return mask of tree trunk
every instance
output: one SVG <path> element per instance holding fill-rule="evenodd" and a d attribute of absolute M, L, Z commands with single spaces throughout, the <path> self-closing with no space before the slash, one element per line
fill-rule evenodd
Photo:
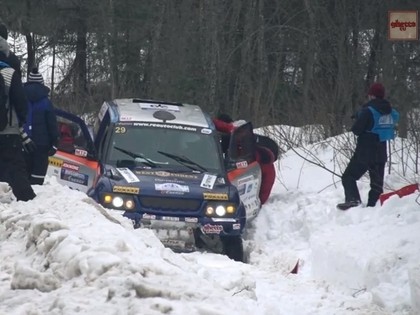
<path fill-rule="evenodd" d="M 29 74 L 34 67 L 36 66 L 35 61 L 35 52 L 33 40 L 33 37 L 31 33 L 30 33 L 25 34 L 25 36 L 27 45 L 27 76 L 28 78 Z"/>

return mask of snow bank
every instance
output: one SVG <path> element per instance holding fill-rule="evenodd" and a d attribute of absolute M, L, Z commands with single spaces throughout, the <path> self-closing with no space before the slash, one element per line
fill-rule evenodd
<path fill-rule="evenodd" d="M 401 209 L 398 196 L 390 198 L 382 207 L 368 208 L 361 207 L 353 208 L 346 212 L 337 212 L 334 225 L 329 230 L 318 231 L 311 236 L 312 252 L 312 273 L 315 278 L 327 281 L 344 287 L 353 295 L 366 291 L 371 293 L 373 301 L 379 306 L 399 312 L 410 307 L 419 310 L 420 292 L 419 287 L 420 283 L 419 268 L 414 268 L 409 272 L 406 265 L 419 264 L 416 260 L 417 254 L 412 252 L 412 248 L 420 248 L 420 211 L 415 201 L 416 195 L 407 196 L 404 204 L 409 206 Z M 397 301 L 406 301 L 403 305 Z M 378 228 L 378 224 L 383 228 Z"/>
<path fill-rule="evenodd" d="M 409 273 L 409 280 L 410 290 L 412 309 L 412 313 L 415 314 L 420 314 L 420 265 L 417 264 L 416 266 L 409 268 L 408 275 Z"/>

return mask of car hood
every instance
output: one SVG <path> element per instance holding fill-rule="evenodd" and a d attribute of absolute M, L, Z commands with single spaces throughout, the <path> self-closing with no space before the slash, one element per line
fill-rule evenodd
<path fill-rule="evenodd" d="M 220 200 L 227 199 L 233 186 L 229 185 L 224 177 L 206 173 L 199 173 L 180 171 L 168 170 L 117 168 L 112 168 L 110 179 L 114 191 L 119 190 L 124 190 L 124 187 L 137 188 L 140 195 L 147 195 L 178 196 L 179 198 L 216 199 Z"/>

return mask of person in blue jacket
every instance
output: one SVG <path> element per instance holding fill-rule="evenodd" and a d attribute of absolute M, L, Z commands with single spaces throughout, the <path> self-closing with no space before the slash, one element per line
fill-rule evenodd
<path fill-rule="evenodd" d="M 361 110 L 354 116 L 355 120 L 351 130 L 357 137 L 357 142 L 355 151 L 349 162 L 349 163 L 342 176 L 342 183 L 345 195 L 345 202 L 337 205 L 337 209 L 346 210 L 361 204 L 361 200 L 356 181 L 359 180 L 368 170 L 370 179 L 370 190 L 368 196 L 367 207 L 374 207 L 383 191 L 384 173 L 387 156 L 387 141 L 393 139 L 395 135 L 395 126 L 399 119 L 399 114 L 385 98 L 385 87 L 380 83 L 377 82 L 372 84 L 368 92 L 368 102 L 362 106 Z"/>
<path fill-rule="evenodd" d="M 28 100 L 28 112 L 26 122 L 24 128 L 29 137 L 35 143 L 36 147 L 31 150 L 26 150 L 26 158 L 30 181 L 32 185 L 43 185 L 48 166 L 48 157 L 54 155 L 56 151 L 59 138 L 59 133 L 57 125 L 57 120 L 52 103 L 49 98 L 50 89 L 44 85 L 43 77 L 35 67 L 29 74 L 27 81 L 24 85 L 24 89 Z"/>

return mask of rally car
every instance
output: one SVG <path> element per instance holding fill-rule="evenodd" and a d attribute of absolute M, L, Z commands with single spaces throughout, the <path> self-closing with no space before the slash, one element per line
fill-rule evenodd
<path fill-rule="evenodd" d="M 47 174 L 56 176 L 60 183 L 85 192 L 104 207 L 121 211 L 123 215 L 131 219 L 136 227 L 152 229 L 164 245 L 176 251 L 193 251 L 201 248 L 226 255 L 232 259 L 242 262 L 244 256 L 242 238 L 248 222 L 258 215 L 261 205 L 258 195 L 261 183 L 261 169 L 255 159 L 255 137 L 251 123 L 247 123 L 235 129 L 229 137 L 226 149 L 222 151 L 221 138 L 209 115 L 196 105 L 137 99 L 119 99 L 104 102 L 91 131 L 80 117 L 57 109 L 56 113 L 61 136 L 57 152 L 51 159 Z"/>

